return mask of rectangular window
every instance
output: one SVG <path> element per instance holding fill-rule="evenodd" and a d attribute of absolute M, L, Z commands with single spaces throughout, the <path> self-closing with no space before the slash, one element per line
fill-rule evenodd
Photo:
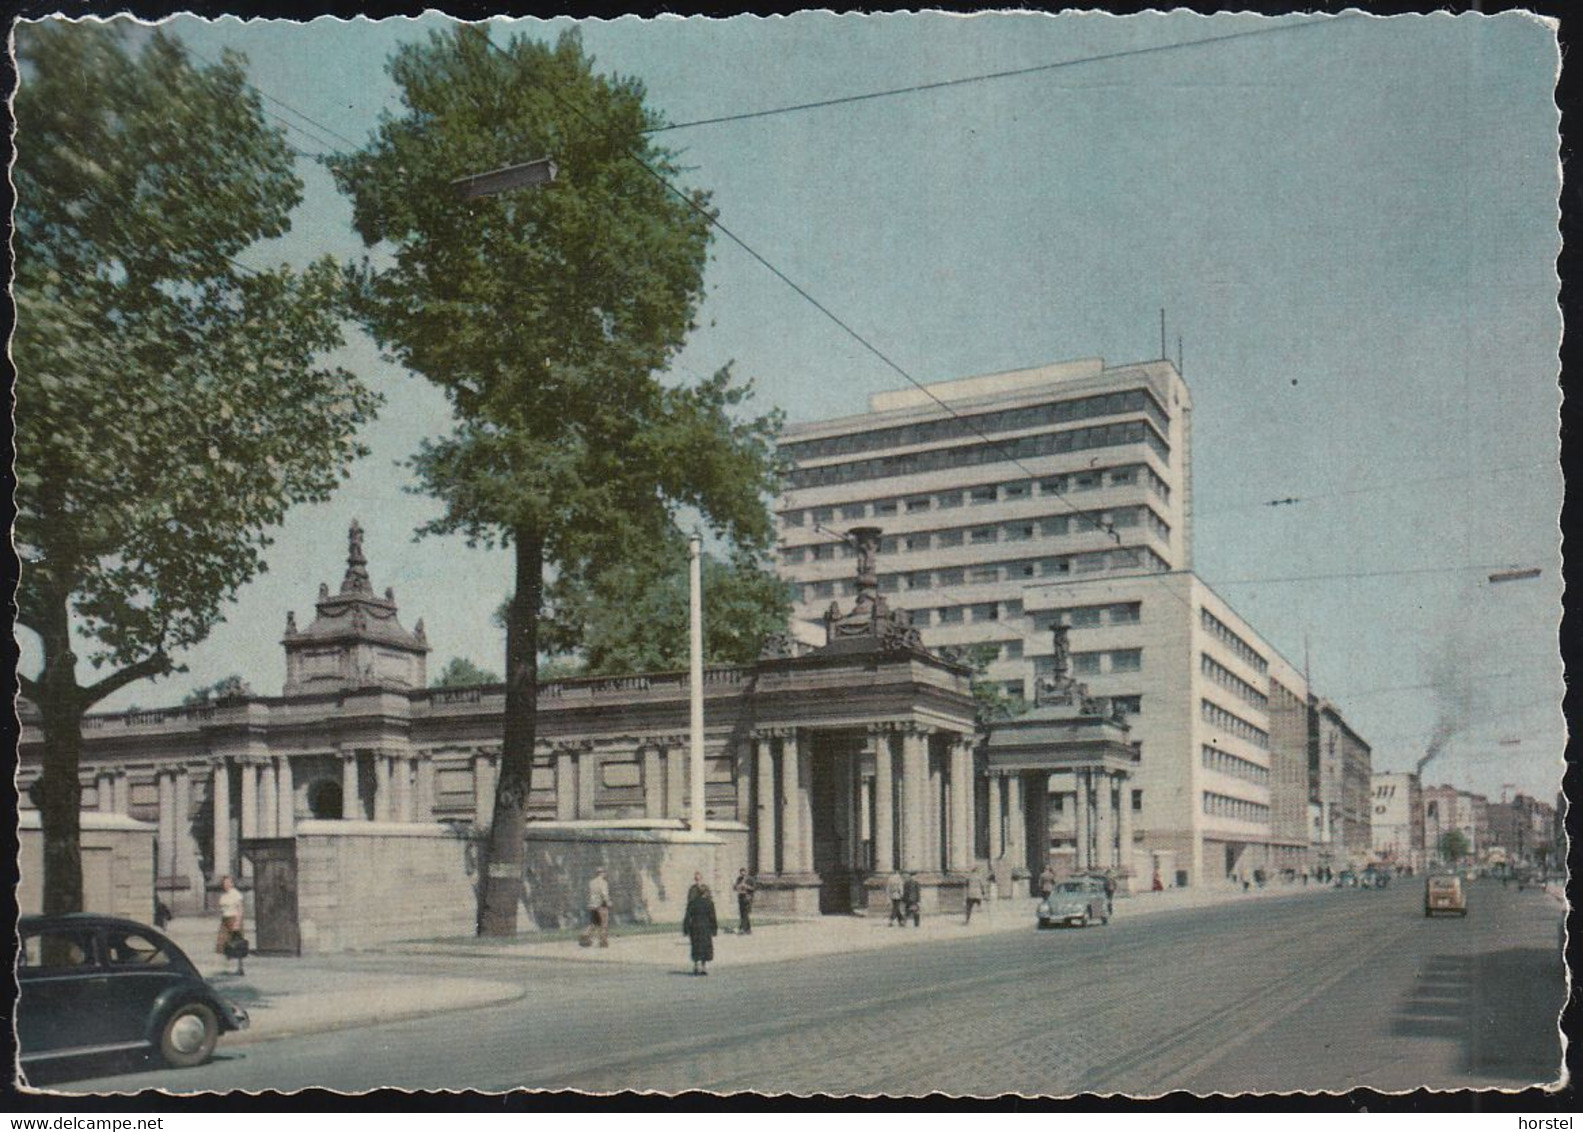
<path fill-rule="evenodd" d="M 1095 572 L 1104 569 L 1105 555 L 1101 553 L 1091 553 L 1077 556 L 1073 559 L 1075 572 Z"/>
<path fill-rule="evenodd" d="M 903 541 L 903 547 L 908 551 L 919 551 L 929 549 L 931 539 L 929 534 L 925 533 L 906 537 Z"/>
<path fill-rule="evenodd" d="M 1125 468 L 1112 471 L 1110 475 L 1110 481 L 1112 485 L 1122 485 L 1136 483 L 1137 474 L 1137 468 Z"/>
<path fill-rule="evenodd" d="M 1111 698 L 1112 707 L 1119 713 L 1126 715 L 1136 715 L 1141 713 L 1141 695 L 1132 695 L 1130 696 L 1116 696 Z"/>
<path fill-rule="evenodd" d="M 951 606 L 939 609 L 939 624 L 943 625 L 962 624 L 964 619 L 962 606 Z"/>
<path fill-rule="evenodd" d="M 894 554 L 898 548 L 898 539 L 894 537 L 886 537 L 881 540 L 879 548 L 879 552 L 883 554 Z"/>
<path fill-rule="evenodd" d="M 937 583 L 941 586 L 952 586 L 964 584 L 964 572 L 962 568 L 951 568 L 937 571 Z"/>
<path fill-rule="evenodd" d="M 1027 498 L 1031 492 L 1031 484 L 1026 481 L 1007 485 L 1002 488 L 1003 496 L 1006 500 Z"/>
<path fill-rule="evenodd" d="M 995 602 L 974 604 L 970 608 L 971 619 L 975 622 L 996 621 L 999 617 L 998 607 Z"/>
<path fill-rule="evenodd" d="M 1070 519 L 1066 516 L 1045 517 L 1041 522 L 1041 533 L 1046 537 L 1063 536 L 1068 533 L 1070 525 Z"/>
<path fill-rule="evenodd" d="M 1096 652 L 1072 653 L 1073 669 L 1077 674 L 1086 675 L 1097 675 L 1101 672 L 1100 654 Z"/>
<path fill-rule="evenodd" d="M 942 531 L 938 535 L 936 544 L 940 549 L 949 548 L 963 545 L 963 532 L 959 530 Z"/>
<path fill-rule="evenodd" d="M 1004 643 L 1003 650 L 1003 657 L 1006 659 L 1021 659 L 1023 655 L 1023 642 L 1020 640 L 1012 640 Z"/>
<path fill-rule="evenodd" d="M 930 508 L 930 499 L 926 497 L 908 499 L 905 504 L 906 512 L 910 514 L 926 511 Z"/>
<path fill-rule="evenodd" d="M 782 518 L 784 525 L 791 527 L 802 527 L 805 522 L 804 511 L 790 511 L 783 513 Z"/>
<path fill-rule="evenodd" d="M 929 572 L 924 571 L 911 574 L 908 578 L 908 583 L 909 589 L 920 590 L 930 589 L 932 585 L 932 577 Z"/>
<path fill-rule="evenodd" d="M 834 517 L 834 512 L 832 507 L 821 507 L 813 509 L 812 514 L 813 521 L 817 523 L 823 523 L 832 521 Z"/>
<path fill-rule="evenodd" d="M 1114 650 L 1111 654 L 1111 672 L 1135 672 L 1141 670 L 1141 649 L 1128 649 L 1124 650 Z"/>
<path fill-rule="evenodd" d="M 805 549 L 801 547 L 789 548 L 782 552 L 782 559 L 785 564 L 790 565 L 800 564 L 805 561 L 806 554 Z"/>
<path fill-rule="evenodd" d="M 983 504 L 996 502 L 997 496 L 997 490 L 995 486 L 991 485 L 972 489 L 970 495 L 971 502 L 975 504 Z"/>
<path fill-rule="evenodd" d="M 942 509 L 954 508 L 962 506 L 962 493 L 958 491 L 940 493 L 936 498 L 936 507 Z"/>
<path fill-rule="evenodd" d="M 1071 573 L 1071 563 L 1069 559 L 1063 558 L 1047 559 L 1042 562 L 1042 571 L 1044 576 L 1065 575 Z"/>
<path fill-rule="evenodd" d="M 1113 526 L 1120 528 L 1133 527 L 1139 525 L 1141 508 L 1123 508 L 1111 512 L 1110 521 Z"/>
<path fill-rule="evenodd" d="M 1141 812 L 1143 808 L 1143 790 L 1134 788 L 1131 792 L 1131 808 L 1134 813 Z"/>
<path fill-rule="evenodd" d="M 897 514 L 898 506 L 896 499 L 888 500 L 878 501 L 873 504 L 873 512 L 876 517 L 885 516 L 891 516 Z"/>
<path fill-rule="evenodd" d="M 1012 569 L 1019 576 L 1025 578 L 1031 578 L 1036 576 L 1037 570 L 1037 563 L 1029 561 L 1016 564 Z"/>
<path fill-rule="evenodd" d="M 993 583 L 999 581 L 999 568 L 994 566 L 976 567 L 970 570 L 968 576 L 969 581 L 973 583 Z"/>
<path fill-rule="evenodd" d="M 911 615 L 914 625 L 920 628 L 925 628 L 929 626 L 931 622 L 931 610 L 927 609 L 913 610 Z"/>
<path fill-rule="evenodd" d="M 814 598 L 824 598 L 833 597 L 835 592 L 834 585 L 832 582 L 818 582 L 813 585 L 812 589 Z"/>
<path fill-rule="evenodd" d="M 1103 474 L 1095 472 L 1096 473 L 1078 473 L 1073 480 L 1074 490 L 1090 490 L 1102 486 Z"/>
<path fill-rule="evenodd" d="M 1021 616 L 1023 611 L 1022 599 L 1012 599 L 1003 602 L 1003 614 L 1008 617 L 1012 617 Z"/>
<path fill-rule="evenodd" d="M 1067 489 L 1068 485 L 1067 477 L 1063 476 L 1044 478 L 1039 485 L 1041 494 L 1054 495 L 1063 495 Z"/>
<path fill-rule="evenodd" d="M 1019 679 L 1005 682 L 1003 686 L 1005 693 L 1010 696 L 1018 698 L 1024 698 L 1024 681 Z"/>
<path fill-rule="evenodd" d="M 1034 533 L 1034 526 L 1030 524 L 1008 524 L 1004 529 L 1006 541 L 1025 541 L 1031 539 Z"/>
<path fill-rule="evenodd" d="M 1108 619 L 1110 624 L 1114 625 L 1138 623 L 1140 621 L 1141 603 L 1133 602 L 1113 605 L 1108 608 Z"/>
<path fill-rule="evenodd" d="M 971 531 L 970 537 L 973 544 L 983 544 L 992 543 L 997 540 L 998 530 L 993 527 L 981 527 Z"/>
<path fill-rule="evenodd" d="M 882 575 L 879 579 L 879 589 L 881 593 L 894 593 L 899 592 L 900 586 L 900 575 L 890 574 L 888 575 Z"/>
<path fill-rule="evenodd" d="M 843 520 L 858 520 L 863 519 L 866 515 L 866 504 L 860 504 L 844 505 L 841 509 L 841 516 Z"/>
<path fill-rule="evenodd" d="M 835 548 L 833 544 L 822 544 L 811 547 L 812 557 L 813 561 L 826 561 L 833 560 L 835 556 Z"/>

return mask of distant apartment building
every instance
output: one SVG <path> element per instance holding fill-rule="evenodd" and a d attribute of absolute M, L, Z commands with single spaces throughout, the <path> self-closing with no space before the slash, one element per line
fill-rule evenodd
<path fill-rule="evenodd" d="M 1309 770 L 1315 793 L 1317 823 L 1312 832 L 1312 848 L 1317 863 L 1335 869 L 1363 866 L 1372 855 L 1371 808 L 1372 751 L 1344 718 L 1336 704 L 1312 695 L 1309 704 Z"/>
<path fill-rule="evenodd" d="M 1400 867 L 1422 869 L 1426 863 L 1425 825 L 1422 787 L 1418 775 L 1410 772 L 1376 772 L 1372 778 L 1372 810 L 1371 833 L 1374 856 L 1384 862 Z"/>
<path fill-rule="evenodd" d="M 1510 802 L 1489 803 L 1488 807 L 1490 848 L 1500 850 L 1508 863 L 1514 867 L 1548 864 L 1554 837 L 1555 810 L 1551 805 L 1519 792 Z"/>
<path fill-rule="evenodd" d="M 1489 820 L 1488 805 L 1486 797 L 1443 785 L 1422 788 L 1426 850 L 1432 862 L 1446 865 L 1487 860 L 1489 849 Z M 1460 862 L 1448 859 L 1445 850 L 1445 838 L 1453 829 L 1462 835 L 1465 850 Z"/>
<path fill-rule="evenodd" d="M 852 592 L 851 546 L 844 533 L 857 526 L 882 527 L 879 587 L 889 605 L 907 611 L 928 647 L 979 646 L 990 654 L 985 675 L 1011 694 L 1031 699 L 1035 683 L 1052 672 L 1052 624 L 1068 625 L 1073 675 L 1125 714 L 1142 753 L 1130 788 L 1135 872 L 1189 885 L 1314 866 L 1308 804 L 1322 796 L 1311 777 L 1310 717 L 1317 709 L 1306 679 L 1192 571 L 1192 399 L 1177 369 L 1165 359 L 1118 367 L 1089 359 L 872 395 L 868 413 L 788 427 L 781 446 L 794 465 L 779 511 L 780 569 L 797 587 L 794 617 L 813 623 Z M 1340 842 L 1368 855 L 1368 749 L 1328 704 L 1338 759 L 1331 806 Z M 1050 788 L 1050 848 L 1061 853 L 1076 829 L 1059 777 Z"/>

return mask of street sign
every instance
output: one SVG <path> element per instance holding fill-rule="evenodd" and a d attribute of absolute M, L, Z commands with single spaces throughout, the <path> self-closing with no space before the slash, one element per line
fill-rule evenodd
<path fill-rule="evenodd" d="M 492 171 L 463 177 L 452 181 L 451 185 L 462 199 L 466 200 L 495 195 L 521 188 L 552 183 L 555 179 L 559 169 L 549 157 L 538 160 L 505 167 Z"/>

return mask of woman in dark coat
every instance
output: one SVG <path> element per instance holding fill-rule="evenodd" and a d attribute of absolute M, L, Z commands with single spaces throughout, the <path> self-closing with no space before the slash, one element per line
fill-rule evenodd
<path fill-rule="evenodd" d="M 706 963 L 714 958 L 713 937 L 717 934 L 718 928 L 715 908 L 709 888 L 702 884 L 697 884 L 691 893 L 687 905 L 681 931 L 690 938 L 694 975 L 707 975 Z"/>

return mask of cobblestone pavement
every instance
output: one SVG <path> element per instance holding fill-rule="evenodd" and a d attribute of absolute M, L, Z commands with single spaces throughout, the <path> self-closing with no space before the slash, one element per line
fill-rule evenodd
<path fill-rule="evenodd" d="M 1284 1091 L 1299 1089 L 1520 1087 L 1554 1078 L 1561 1052 L 1553 1021 L 1565 993 L 1555 936 L 1559 905 L 1544 894 L 1476 884 L 1469 918 L 1425 920 L 1418 886 L 1404 883 L 1382 892 L 1348 890 L 1185 910 L 1082 930 L 1005 932 L 870 951 L 716 970 L 705 980 L 671 969 L 423 956 L 428 974 L 517 971 L 531 986 L 525 1000 L 489 1009 L 239 1049 L 196 1071 L 134 1074 L 72 1083 L 77 1090 L 367 1089 L 387 1085 L 416 1088 L 635 1090 L 867 1095 L 960 1095 Z M 418 958 L 386 957 L 386 966 Z"/>

